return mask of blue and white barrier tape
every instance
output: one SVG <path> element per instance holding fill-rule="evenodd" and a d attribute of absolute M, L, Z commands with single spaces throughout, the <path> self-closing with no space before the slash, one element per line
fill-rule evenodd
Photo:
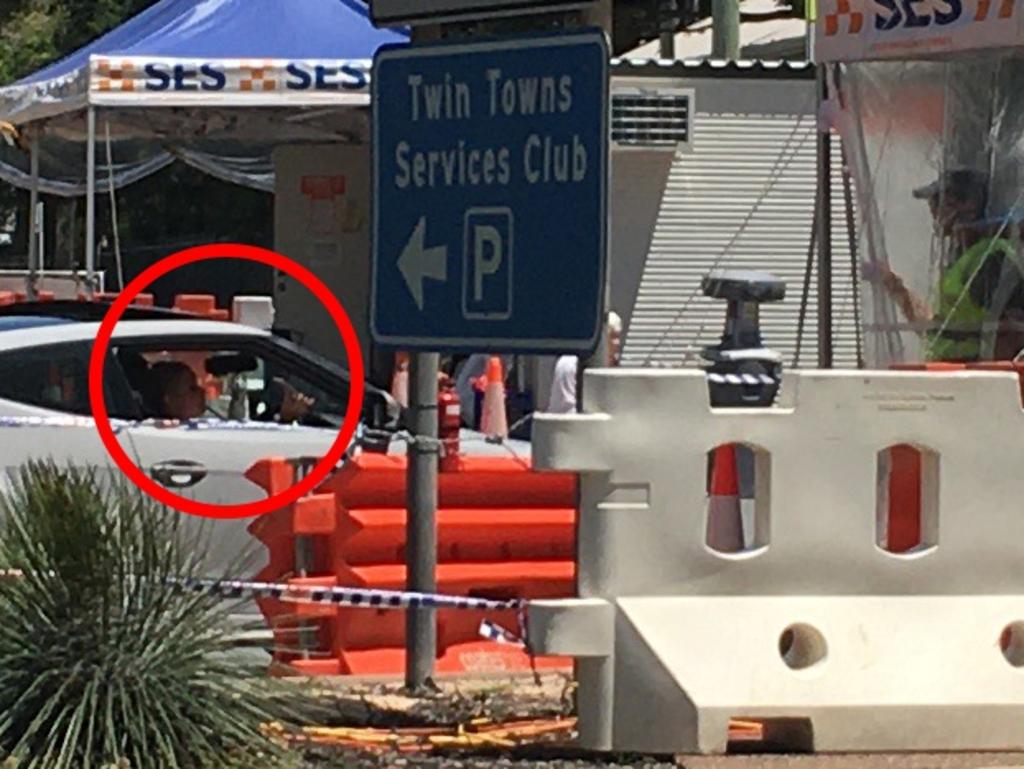
<path fill-rule="evenodd" d="M 427 593 L 341 587 L 304 586 L 252 581 L 181 578 L 168 578 L 169 582 L 189 591 L 230 598 L 274 598 L 282 601 L 384 609 L 435 608 L 444 609 L 505 611 L 522 609 L 527 603 L 521 599 L 497 600 Z"/>
<path fill-rule="evenodd" d="M 480 637 L 499 643 L 525 647 L 527 601 L 519 599 L 496 600 L 428 593 L 337 587 L 301 586 L 277 583 L 241 580 L 226 580 L 168 577 L 167 582 L 184 590 L 219 597 L 237 599 L 249 597 L 258 598 L 272 598 L 288 602 L 322 604 L 355 607 L 399 610 L 413 608 L 429 608 L 486 611 L 515 611 L 520 634 L 516 634 L 489 620 L 482 620 L 479 630 Z M 25 573 L 18 569 L 0 570 L 0 578 L 21 578 Z"/>
<path fill-rule="evenodd" d="M 206 419 L 184 420 L 173 420 L 157 419 L 137 420 L 111 419 L 110 423 L 115 431 L 128 427 L 152 427 L 158 429 L 167 429 L 178 428 L 195 431 L 210 430 L 226 430 L 275 432 L 300 429 L 295 425 L 270 422 L 225 420 L 215 417 Z M 52 427 L 95 428 L 94 418 L 78 416 L 0 416 L 0 428 Z"/>
<path fill-rule="evenodd" d="M 483 638 L 501 644 L 524 646 L 525 644 L 520 636 L 493 622 L 485 619 L 481 623 L 479 630 L 479 635 Z"/>
<path fill-rule="evenodd" d="M 489 620 L 482 620 L 479 630 L 480 636 L 496 643 L 520 646 L 529 651 L 524 640 L 526 636 L 526 601 L 517 599 L 507 600 L 496 600 L 428 593 L 337 587 L 300 586 L 276 583 L 236 580 L 221 580 L 186 578 L 169 578 L 169 582 L 189 591 L 228 598 L 271 598 L 291 602 L 383 609 L 436 608 L 443 609 L 516 611 L 519 634 L 514 633 Z"/>
<path fill-rule="evenodd" d="M 17 427 L 86 427 L 95 428 L 95 422 L 92 418 L 72 416 L 61 417 L 25 416 L 2 416 L 0 420 L 0 428 Z M 119 420 L 111 420 L 111 424 L 116 427 L 121 427 L 127 424 Z"/>

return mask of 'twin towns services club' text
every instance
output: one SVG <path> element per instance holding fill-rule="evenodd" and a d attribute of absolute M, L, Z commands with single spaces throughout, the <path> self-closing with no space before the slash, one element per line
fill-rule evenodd
<path fill-rule="evenodd" d="M 460 139 L 455 146 L 440 148 L 419 148 L 409 141 L 398 141 L 395 150 L 396 172 L 394 183 L 400 189 L 509 185 L 518 173 L 529 184 L 571 184 L 585 181 L 588 171 L 588 152 L 578 133 L 559 138 L 543 133 L 530 133 L 522 146 L 475 146 Z M 567 115 L 573 108 L 573 78 L 570 74 L 507 78 L 497 68 L 486 70 L 484 88 L 474 88 L 470 83 L 457 81 L 448 73 L 441 82 L 426 82 L 422 75 L 412 74 L 407 77 L 407 98 L 413 124 L 478 120 L 481 115 L 497 121 L 543 115 Z"/>

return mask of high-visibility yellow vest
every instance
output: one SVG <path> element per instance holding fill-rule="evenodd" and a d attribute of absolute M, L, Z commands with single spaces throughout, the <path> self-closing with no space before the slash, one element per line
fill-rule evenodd
<path fill-rule="evenodd" d="M 999 319 L 991 316 L 992 309 L 978 304 L 970 292 L 970 282 L 980 271 L 985 261 L 991 259 L 1007 259 L 1016 266 L 1024 280 L 1024 268 L 1013 243 L 1003 238 L 990 237 L 984 238 L 965 250 L 945 272 L 940 282 L 937 306 L 932 329 L 926 334 L 927 348 L 926 358 L 931 361 L 977 361 L 982 353 L 986 321 Z"/>

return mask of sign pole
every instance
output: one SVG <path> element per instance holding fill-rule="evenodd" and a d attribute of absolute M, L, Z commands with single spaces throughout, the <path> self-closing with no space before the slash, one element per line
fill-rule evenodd
<path fill-rule="evenodd" d="M 437 386 L 439 367 L 439 353 L 422 352 L 411 355 L 409 378 L 409 427 L 414 437 L 408 448 L 407 475 L 407 589 L 416 592 L 436 593 L 436 569 L 437 553 L 436 514 L 438 499 L 438 445 Z M 432 608 L 419 607 L 407 609 L 405 681 L 409 691 L 417 692 L 432 687 L 436 652 L 436 611 Z"/>

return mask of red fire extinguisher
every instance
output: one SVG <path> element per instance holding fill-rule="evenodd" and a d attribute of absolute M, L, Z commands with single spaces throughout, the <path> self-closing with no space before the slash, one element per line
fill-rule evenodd
<path fill-rule="evenodd" d="M 459 396 L 452 380 L 447 380 L 442 383 L 438 397 L 438 435 L 443 447 L 443 451 L 438 468 L 443 472 L 454 471 L 459 468 L 459 459 L 460 443 L 459 438 L 461 426 L 461 405 Z"/>

